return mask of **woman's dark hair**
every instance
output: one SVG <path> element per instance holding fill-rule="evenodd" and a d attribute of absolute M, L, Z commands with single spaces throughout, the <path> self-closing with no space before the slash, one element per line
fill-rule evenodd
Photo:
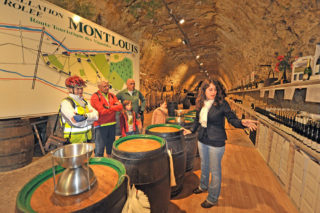
<path fill-rule="evenodd" d="M 198 96 L 196 100 L 196 109 L 200 111 L 204 104 L 205 99 L 206 101 L 206 96 L 205 94 L 206 90 L 210 85 L 211 84 L 215 85 L 217 92 L 217 93 L 214 100 L 214 105 L 216 106 L 220 106 L 223 102 L 225 97 L 225 93 L 219 82 L 214 80 L 209 80 L 207 79 L 203 81 L 200 87 L 198 92 Z"/>

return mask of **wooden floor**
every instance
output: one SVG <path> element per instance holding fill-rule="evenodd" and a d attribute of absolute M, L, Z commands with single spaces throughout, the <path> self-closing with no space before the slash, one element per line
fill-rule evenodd
<path fill-rule="evenodd" d="M 277 178 L 264 161 L 258 152 L 254 147 L 243 130 L 231 128 L 227 127 L 228 139 L 226 149 L 222 162 L 222 183 L 221 192 L 218 205 L 208 209 L 204 209 L 199 205 L 207 198 L 207 193 L 199 194 L 192 194 L 192 190 L 198 186 L 200 180 L 199 179 L 201 173 L 200 168 L 200 158 L 196 159 L 194 171 L 187 173 L 185 177 L 184 186 L 182 193 L 172 200 L 169 207 L 169 213 L 190 212 L 202 213 L 203 212 L 228 213 L 246 213 L 250 212 L 277 213 L 293 213 L 298 212 L 296 208 L 284 190 Z"/>

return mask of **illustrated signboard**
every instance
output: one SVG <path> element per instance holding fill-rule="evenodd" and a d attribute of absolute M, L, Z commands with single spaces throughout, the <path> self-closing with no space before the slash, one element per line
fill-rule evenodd
<path fill-rule="evenodd" d="M 304 71 L 308 64 L 308 61 L 311 61 L 311 64 L 313 64 L 313 57 L 311 56 L 303 56 L 305 57 L 300 57 L 293 62 L 292 71 L 292 73 L 291 82 L 298 81 L 302 81 L 303 79 Z"/>
<path fill-rule="evenodd" d="M 87 83 L 85 90 L 85 98 L 90 99 L 91 94 L 97 91 L 97 82 L 107 79 L 112 86 L 112 92 L 116 93 L 126 87 L 126 79 L 133 78 L 136 82 L 136 88 L 139 89 L 139 48 L 138 44 L 122 36 L 50 3 L 38 0 L 3 0 L 0 5 L 0 92 L 1 96 L 0 109 L 0 119 L 30 116 L 37 116 L 53 114 L 57 113 L 61 100 L 68 95 L 64 82 L 66 78 L 72 75 L 81 76 Z"/>

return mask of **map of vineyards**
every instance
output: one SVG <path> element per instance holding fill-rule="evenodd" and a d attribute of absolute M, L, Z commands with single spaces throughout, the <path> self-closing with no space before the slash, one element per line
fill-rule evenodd
<path fill-rule="evenodd" d="M 43 54 L 42 57 L 45 62 L 47 66 L 60 72 L 73 75 L 80 75 L 83 79 L 95 84 L 102 76 L 106 79 L 108 79 L 110 83 L 115 90 L 121 90 L 126 80 L 133 77 L 133 70 L 132 61 L 128 58 L 120 54 L 93 54 L 71 53 L 65 52 L 62 54 Z"/>
<path fill-rule="evenodd" d="M 113 50 L 102 50 L 74 48 L 70 48 L 73 38 L 63 36 L 58 39 L 56 35 L 44 28 L 6 24 L 0 24 L 0 39 L 1 37 L 0 48 L 1 53 L 0 66 L 4 65 L 1 59 L 5 59 L 12 64 L 16 64 L 14 68 L 9 68 L 9 70 L 1 70 L 10 73 L 15 73 L 23 77 L 31 78 L 35 68 L 20 69 L 19 64 L 26 68 L 26 64 L 38 66 L 43 75 L 45 71 L 44 67 L 64 76 L 79 75 L 91 85 L 96 86 L 98 82 L 105 79 L 108 80 L 114 90 L 117 91 L 122 90 L 128 78 L 133 78 L 133 63 L 132 59 L 133 55 L 129 52 Z M 36 80 L 45 80 L 54 86 L 61 87 L 52 82 L 50 78 L 44 79 L 40 79 L 39 76 L 33 75 Z M 37 56 L 40 53 L 41 60 L 37 62 Z M 15 54 L 7 54 L 8 51 Z M 17 62 L 22 60 L 22 63 Z"/>

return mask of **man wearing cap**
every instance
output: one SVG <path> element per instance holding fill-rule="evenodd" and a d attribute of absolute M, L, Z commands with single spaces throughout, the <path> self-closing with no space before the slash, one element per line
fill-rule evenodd
<path fill-rule="evenodd" d="M 121 91 L 117 94 L 117 98 L 122 102 L 125 100 L 130 100 L 132 103 L 132 110 L 136 112 L 137 117 L 140 117 L 142 125 L 144 118 L 143 113 L 145 109 L 145 99 L 141 92 L 135 89 L 135 81 L 132 79 L 128 79 L 127 82 L 127 89 L 125 89 Z"/>
<path fill-rule="evenodd" d="M 105 146 L 106 148 L 106 152 L 109 157 L 111 155 L 112 147 L 113 143 L 115 139 L 116 129 L 116 112 L 122 110 L 122 104 L 118 100 L 116 96 L 109 91 L 109 81 L 103 81 L 98 84 L 99 90 L 91 96 L 91 105 L 98 111 L 99 115 L 99 119 L 94 122 L 95 134 L 95 157 L 103 157 Z"/>
<path fill-rule="evenodd" d="M 66 79 L 65 84 L 69 92 L 69 96 L 62 101 L 60 106 L 61 114 L 61 120 L 64 126 L 64 138 L 67 138 L 70 143 L 75 143 L 90 142 L 92 138 L 92 125 L 94 121 L 98 120 L 98 112 L 84 99 L 83 94 L 83 88 L 87 85 L 80 77 L 76 76 L 72 76 Z"/>

